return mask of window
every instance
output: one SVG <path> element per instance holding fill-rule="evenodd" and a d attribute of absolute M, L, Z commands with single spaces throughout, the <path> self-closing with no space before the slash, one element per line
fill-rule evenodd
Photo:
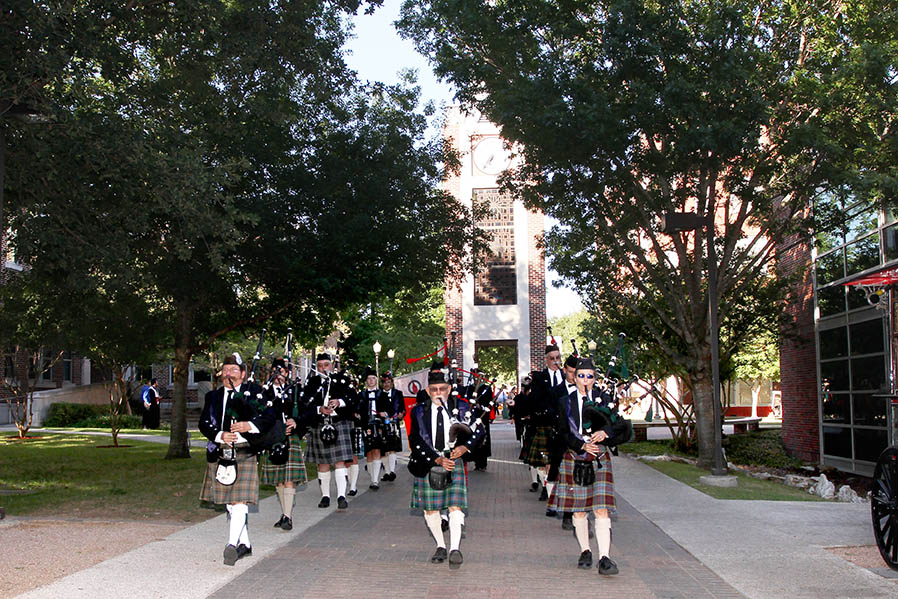
<path fill-rule="evenodd" d="M 72 382 L 73 378 L 72 377 L 73 359 L 72 352 L 68 351 L 64 353 L 62 358 L 63 382 Z"/>

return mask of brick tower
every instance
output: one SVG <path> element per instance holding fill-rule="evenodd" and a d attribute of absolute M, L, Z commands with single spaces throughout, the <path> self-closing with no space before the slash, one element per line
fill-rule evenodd
<path fill-rule="evenodd" d="M 447 338 L 455 333 L 456 353 L 454 357 L 462 368 L 470 368 L 479 347 L 500 345 L 514 347 L 517 354 L 518 381 L 532 370 L 545 367 L 543 351 L 546 337 L 546 298 L 544 257 L 536 245 L 544 230 L 543 213 L 530 211 L 501 191 L 496 179 L 511 163 L 510 154 L 504 149 L 498 126 L 477 115 L 468 114 L 452 106 L 448 109 L 444 135 L 461 157 L 461 170 L 444 182 L 444 188 L 465 204 L 489 207 L 489 215 L 476 224 L 490 234 L 491 255 L 474 276 L 469 276 L 459 285 L 446 285 Z"/>

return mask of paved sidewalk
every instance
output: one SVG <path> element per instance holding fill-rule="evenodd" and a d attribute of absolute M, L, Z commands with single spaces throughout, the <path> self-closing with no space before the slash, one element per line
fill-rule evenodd
<path fill-rule="evenodd" d="M 367 475 L 363 470 L 359 480 L 363 491 L 345 512 L 315 508 L 319 495 L 314 483 L 297 495 L 293 532 L 285 533 L 270 527 L 279 514 L 276 496 L 262 501 L 259 514 L 249 515 L 255 554 L 228 568 L 220 563 L 227 527 L 222 515 L 36 590 L 24 597 L 241 597 L 340 597 L 352 593 L 367 597 L 516 597 L 548 597 L 603 593 L 619 599 L 650 597 L 898 597 L 897 584 L 824 551 L 823 546 L 873 544 L 868 504 L 728 501 L 715 500 L 640 463 L 622 457 L 614 461 L 620 512 L 615 519 L 612 555 L 622 571 L 617 577 L 600 577 L 595 570 L 577 570 L 578 546 L 570 532 L 562 531 L 558 520 L 544 517 L 544 505 L 530 492 L 527 471 L 518 461 L 512 427 L 501 423 L 493 428 L 493 456 L 487 473 L 471 472 L 466 538 L 461 545 L 466 560 L 460 571 L 428 563 L 434 546 L 422 518 L 408 510 L 411 478 L 401 463 L 396 483 L 383 483 L 379 492 L 366 491 Z"/>
<path fill-rule="evenodd" d="M 616 577 L 600 577 L 594 567 L 586 572 L 575 568 L 580 549 L 571 532 L 562 531 L 559 520 L 544 517 L 545 507 L 529 489 L 527 469 L 516 460 L 518 448 L 511 428 L 499 425 L 493 429 L 493 457 L 487 473 L 469 472 L 469 513 L 466 521 L 467 537 L 460 546 L 466 561 L 459 571 L 450 570 L 447 564 L 435 565 L 428 562 L 435 547 L 421 515 L 411 515 L 408 507 L 412 480 L 404 468 L 395 483 L 384 483 L 376 494 L 371 492 L 353 502 L 349 510 L 321 521 L 219 590 L 213 598 L 345 597 L 355 593 L 367 597 L 389 597 L 540 598 L 600 593 L 618 599 L 652 597 L 739 597 L 738 593 L 623 500 L 616 520 L 612 554 L 622 572 Z"/>

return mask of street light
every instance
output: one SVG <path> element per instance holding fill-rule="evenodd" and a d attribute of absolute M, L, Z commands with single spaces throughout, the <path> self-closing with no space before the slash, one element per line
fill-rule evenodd
<path fill-rule="evenodd" d="M 390 369 L 389 371 L 392 377 L 393 371 L 393 360 L 395 356 L 395 349 L 391 349 L 387 351 L 387 355 L 390 360 Z"/>
<path fill-rule="evenodd" d="M 375 356 L 375 370 L 378 377 L 379 377 L 379 366 L 378 362 L 379 358 L 379 354 L 382 348 L 382 347 L 379 341 L 375 341 L 373 345 L 373 349 Z"/>
<path fill-rule="evenodd" d="M 717 275 L 717 261 L 715 243 L 715 230 L 713 209 L 706 217 L 693 213 L 675 212 L 665 213 L 661 218 L 661 231 L 669 234 L 680 231 L 695 230 L 705 228 L 706 235 L 708 266 L 709 322 L 710 330 L 712 382 L 712 406 L 714 426 L 714 458 L 711 473 L 715 476 L 722 476 L 726 474 L 722 451 L 722 428 L 720 402 L 719 342 Z"/>
<path fill-rule="evenodd" d="M 590 354 L 590 356 L 594 361 L 596 354 L 597 344 L 595 340 L 590 340 L 587 344 L 588 349 Z"/>

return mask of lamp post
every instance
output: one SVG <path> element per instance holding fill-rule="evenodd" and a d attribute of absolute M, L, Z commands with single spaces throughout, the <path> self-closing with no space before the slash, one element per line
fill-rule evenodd
<path fill-rule="evenodd" d="M 661 231 L 669 234 L 680 231 L 706 229 L 708 270 L 709 320 L 710 333 L 712 382 L 712 416 L 714 424 L 714 458 L 711 472 L 713 476 L 724 476 L 726 471 L 722 453 L 722 429 L 720 399 L 719 343 L 718 305 L 719 301 L 717 287 L 717 260 L 715 244 L 715 231 L 714 214 L 712 210 L 706 217 L 693 213 L 673 212 L 662 215 Z"/>
<path fill-rule="evenodd" d="M 594 361 L 596 354 L 597 344 L 595 340 L 590 340 L 587 344 L 588 349 L 590 354 L 590 356 Z"/>
<path fill-rule="evenodd" d="M 379 354 L 382 348 L 382 347 L 379 341 L 375 341 L 373 345 L 373 349 L 375 356 L 375 368 L 376 374 L 379 379 Z"/>
<path fill-rule="evenodd" d="M 393 373 L 393 360 L 395 356 L 395 349 L 391 349 L 387 351 L 387 355 L 390 361 L 390 368 L 389 370 L 391 377 Z"/>

